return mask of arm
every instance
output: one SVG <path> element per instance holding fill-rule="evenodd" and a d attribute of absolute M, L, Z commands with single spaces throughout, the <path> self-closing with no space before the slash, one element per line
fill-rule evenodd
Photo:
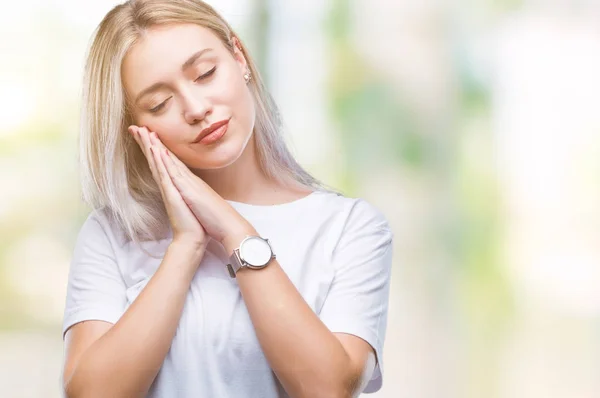
<path fill-rule="evenodd" d="M 242 269 L 237 273 L 238 284 L 247 307 L 259 341 L 271 367 L 286 390 L 291 397 L 350 397 L 361 392 L 372 373 L 375 365 L 375 358 L 372 347 L 363 340 L 353 335 L 332 333 L 312 310 L 287 276 L 277 261 L 274 258 L 266 268 L 259 270 Z M 247 226 L 222 243 L 229 254 L 234 251 L 246 234 L 259 235 L 252 227 Z"/>
<path fill-rule="evenodd" d="M 70 398 L 89 397 L 141 397 L 145 396 L 158 372 L 169 349 L 179 321 L 189 286 L 197 267 L 189 264 L 198 264 L 204 254 L 174 241 L 169 247 L 159 268 L 137 298 L 114 326 L 105 331 L 99 324 L 110 325 L 102 322 L 82 322 L 69 329 L 66 336 L 66 355 L 64 375 L 63 379 L 66 397 Z M 86 336 L 99 332 L 103 334 L 90 344 L 85 344 Z"/>

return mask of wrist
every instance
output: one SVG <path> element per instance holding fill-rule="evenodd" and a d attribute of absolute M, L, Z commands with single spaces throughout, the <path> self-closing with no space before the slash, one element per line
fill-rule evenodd
<path fill-rule="evenodd" d="M 169 245 L 168 251 L 173 251 L 185 256 L 193 258 L 203 258 L 204 253 L 208 242 L 200 242 L 195 240 L 191 240 L 183 238 L 174 238 Z"/>
<path fill-rule="evenodd" d="M 224 238 L 221 243 L 225 249 L 228 256 L 232 254 L 235 249 L 239 247 L 240 243 L 249 235 L 258 235 L 258 233 L 255 229 L 251 224 L 246 224 L 231 230 Z"/>
<path fill-rule="evenodd" d="M 184 283 L 190 283 L 194 276 L 201 261 L 202 261 L 205 251 L 203 248 L 186 241 L 177 240 L 173 240 L 167 248 L 160 269 L 171 270 L 169 271 L 164 271 L 178 276 L 178 280 L 186 281 Z"/>

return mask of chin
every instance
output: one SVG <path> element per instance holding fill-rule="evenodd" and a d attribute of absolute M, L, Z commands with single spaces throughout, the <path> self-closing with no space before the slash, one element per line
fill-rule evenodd
<path fill-rule="evenodd" d="M 239 140 L 228 140 L 224 139 L 211 146 L 207 146 L 201 149 L 196 148 L 186 156 L 187 160 L 181 159 L 190 168 L 201 170 L 218 169 L 226 167 L 234 163 L 241 155 L 245 147 Z"/>

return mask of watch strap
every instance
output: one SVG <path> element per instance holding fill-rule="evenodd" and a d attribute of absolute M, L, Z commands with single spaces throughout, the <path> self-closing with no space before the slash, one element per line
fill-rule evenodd
<path fill-rule="evenodd" d="M 239 249 L 235 249 L 229 259 L 229 261 L 227 265 L 227 269 L 231 278 L 235 278 L 237 273 L 242 266 L 243 268 L 243 263 L 241 259 L 239 257 Z"/>

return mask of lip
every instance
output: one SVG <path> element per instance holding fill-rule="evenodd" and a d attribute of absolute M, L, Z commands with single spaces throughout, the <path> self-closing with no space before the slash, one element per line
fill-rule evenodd
<path fill-rule="evenodd" d="M 230 119 L 227 119 L 216 122 L 202 130 L 200 133 L 193 142 L 193 143 L 197 143 L 201 141 L 202 139 L 210 134 L 216 130 L 228 124 Z"/>

